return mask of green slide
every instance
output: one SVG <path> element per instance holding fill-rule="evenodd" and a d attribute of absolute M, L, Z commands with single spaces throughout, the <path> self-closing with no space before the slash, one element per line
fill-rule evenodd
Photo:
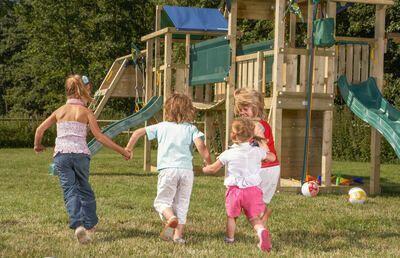
<path fill-rule="evenodd" d="M 163 98 L 160 96 L 153 96 L 150 100 L 140 111 L 125 118 L 116 122 L 111 124 L 102 130 L 102 133 L 106 135 L 111 138 L 113 138 L 122 132 L 125 131 L 146 121 L 155 115 L 159 111 L 161 110 L 163 103 Z M 96 154 L 102 147 L 103 145 L 94 138 L 87 144 L 90 150 L 92 156 Z"/>
<path fill-rule="evenodd" d="M 346 77 L 342 75 L 338 80 L 338 86 L 342 96 L 351 111 L 364 121 L 371 125 L 381 133 L 391 145 L 400 159 L 400 111 L 391 105 L 382 95 L 377 87 L 375 79 L 370 77 L 365 81 L 358 84 L 349 84 Z"/>
<path fill-rule="evenodd" d="M 102 130 L 102 133 L 106 135 L 111 138 L 113 138 L 124 131 L 125 131 L 146 121 L 155 115 L 159 111 L 162 109 L 163 102 L 163 98 L 160 96 L 153 96 L 150 100 L 140 111 L 125 118 L 116 122 L 111 124 Z M 94 138 L 88 143 L 88 146 L 92 156 L 96 154 L 103 146 L 103 145 Z M 49 167 L 49 174 L 52 175 L 58 175 L 58 174 L 54 167 L 54 162 Z"/>

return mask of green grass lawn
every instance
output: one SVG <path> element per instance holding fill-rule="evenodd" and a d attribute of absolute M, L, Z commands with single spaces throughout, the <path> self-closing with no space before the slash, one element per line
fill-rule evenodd
<path fill-rule="evenodd" d="M 223 177 L 196 175 L 188 219 L 186 237 L 189 242 L 185 247 L 162 241 L 157 237 L 163 225 L 152 207 L 156 191 L 157 174 L 142 172 L 142 154 L 140 148 L 135 152 L 139 155 L 127 163 L 118 155 L 110 151 L 103 151 L 93 157 L 91 165 L 91 182 L 96 194 L 99 219 L 97 238 L 93 244 L 86 246 L 79 245 L 73 236 L 73 231 L 68 228 L 66 212 L 63 205 L 63 200 L 57 177 L 49 176 L 46 171 L 52 155 L 50 147 L 43 155 L 35 155 L 31 149 L 0 149 L 0 173 L 1 177 L 0 190 L 0 257 L 43 257 L 47 256 L 64 257 L 126 257 L 139 256 L 144 257 L 167 256 L 186 257 L 190 256 L 227 257 L 265 256 L 256 248 L 257 238 L 243 216 L 238 220 L 237 243 L 233 245 L 224 244 L 225 217 Z M 382 179 L 383 189 L 390 192 L 374 198 L 370 197 L 364 205 L 355 206 L 348 203 L 345 195 L 320 195 L 316 198 L 306 198 L 301 195 L 281 192 L 276 194 L 271 205 L 274 211 L 268 225 L 273 237 L 273 247 L 272 256 L 292 256 L 332 257 L 367 256 L 400 257 L 400 198 L 396 193 L 400 187 L 400 165 L 382 165 Z M 369 175 L 369 164 L 352 162 L 334 162 L 334 171 L 365 176 Z"/>

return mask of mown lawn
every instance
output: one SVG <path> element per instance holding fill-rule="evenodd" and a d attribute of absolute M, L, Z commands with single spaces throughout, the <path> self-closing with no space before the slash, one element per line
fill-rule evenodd
<path fill-rule="evenodd" d="M 138 156 L 127 162 L 110 151 L 102 151 L 92 159 L 91 181 L 97 197 L 98 213 L 100 220 L 96 242 L 85 247 L 78 244 L 67 226 L 67 218 L 57 177 L 47 175 L 47 168 L 51 158 L 51 148 L 41 155 L 35 155 L 31 149 L 1 149 L 0 154 L 0 257 L 130 257 L 134 256 L 147 257 L 171 256 L 182 257 L 194 256 L 207 257 L 251 257 L 266 256 L 256 248 L 257 240 L 251 228 L 243 217 L 238 220 L 237 244 L 227 245 L 223 243 L 225 218 L 223 177 L 196 176 L 188 220 L 186 236 L 189 243 L 183 247 L 159 240 L 158 235 L 162 227 L 159 217 L 153 210 L 152 205 L 156 192 L 157 174 L 142 172 L 142 151 L 137 149 Z M 362 257 L 400 257 L 400 199 L 398 194 L 400 187 L 400 165 L 382 165 L 382 179 L 383 189 L 390 192 L 377 197 L 370 197 L 365 205 L 355 206 L 347 202 L 345 195 L 320 195 L 316 198 L 306 198 L 301 195 L 281 192 L 276 194 L 271 205 L 274 212 L 269 224 L 273 239 L 273 250 L 270 256 L 345 257 L 353 256 Z M 334 171 L 344 174 L 368 176 L 370 164 L 351 162 L 334 162 Z"/>

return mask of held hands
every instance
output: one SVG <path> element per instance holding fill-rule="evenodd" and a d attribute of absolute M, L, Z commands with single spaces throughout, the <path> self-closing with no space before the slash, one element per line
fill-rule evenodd
<path fill-rule="evenodd" d="M 123 154 L 122 154 L 125 159 L 126 160 L 130 160 L 132 157 L 132 151 L 130 149 L 126 148 L 124 148 L 124 150 Z"/>
<path fill-rule="evenodd" d="M 125 155 L 124 153 L 123 155 L 125 159 L 125 160 L 129 160 L 131 159 L 133 155 L 132 150 L 129 150 L 131 149 L 125 147 L 124 150 Z"/>
<path fill-rule="evenodd" d="M 42 144 L 39 144 L 34 146 L 34 150 L 37 154 L 42 152 L 46 149 L 45 148 Z"/>

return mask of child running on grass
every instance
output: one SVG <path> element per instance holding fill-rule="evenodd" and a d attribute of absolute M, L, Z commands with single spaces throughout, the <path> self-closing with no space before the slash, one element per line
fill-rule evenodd
<path fill-rule="evenodd" d="M 262 160 L 273 160 L 277 157 L 269 150 L 263 139 L 254 136 L 255 125 L 252 120 L 245 118 L 238 118 L 233 121 L 231 131 L 231 139 L 234 144 L 230 148 L 221 154 L 216 162 L 203 168 L 203 173 L 215 173 L 225 165 L 227 166 L 227 173 L 223 184 L 227 187 L 226 194 L 226 203 L 227 221 L 225 243 L 233 243 L 236 225 L 236 219 L 240 216 L 242 208 L 248 220 L 255 230 L 259 238 L 259 248 L 263 251 L 269 252 L 271 248 L 271 241 L 269 232 L 264 226 L 261 217 L 265 209 L 265 205 L 263 201 L 263 193 L 259 187 L 262 181 L 260 176 L 261 164 Z M 258 139 L 258 144 L 262 147 L 253 146 L 249 142 L 253 139 Z"/>
<path fill-rule="evenodd" d="M 203 139 L 205 135 L 190 123 L 194 120 L 195 112 L 191 99 L 187 95 L 176 93 L 167 99 L 164 107 L 165 111 L 165 121 L 157 124 L 138 129 L 133 133 L 126 147 L 127 150 L 132 150 L 139 138 L 146 134 L 149 140 L 157 139 L 158 143 L 157 166 L 158 173 L 157 195 L 154 202 L 154 207 L 161 217 L 166 219 L 166 223 L 159 236 L 165 240 L 173 240 L 173 242 L 183 244 L 186 242 L 183 237 L 192 189 L 194 175 L 192 161 L 193 158 L 192 151 L 193 142 L 206 164 L 211 164 L 209 152 L 205 145 Z"/>
<path fill-rule="evenodd" d="M 263 192 L 263 199 L 266 205 L 266 209 L 263 215 L 263 222 L 267 221 L 272 212 L 271 208 L 267 207 L 275 193 L 280 177 L 280 164 L 276 152 L 271 128 L 267 121 L 264 118 L 264 99 L 261 93 L 255 90 L 242 88 L 235 91 L 234 95 L 235 101 L 235 115 L 239 115 L 242 117 L 246 117 L 257 121 L 255 129 L 255 135 L 259 137 L 265 138 L 269 151 L 275 155 L 275 159 L 263 161 L 261 164 L 261 177 L 262 179 L 261 188 Z"/>
<path fill-rule="evenodd" d="M 104 145 L 123 155 L 127 161 L 130 157 L 131 153 L 115 143 L 101 132 L 94 115 L 84 104 L 92 101 L 89 92 L 84 83 L 80 75 L 71 75 L 66 79 L 65 87 L 67 98 L 67 102 L 50 115 L 45 121 L 40 124 L 36 131 L 34 143 L 34 152 L 39 153 L 45 149 L 41 143 L 43 136 L 46 130 L 56 123 L 57 127 L 57 135 L 54 152 L 54 159 L 55 169 L 58 170 L 60 183 L 64 194 L 64 202 L 68 213 L 70 224 L 70 228 L 75 230 L 75 235 L 80 243 L 85 244 L 91 242 L 94 236 L 95 226 L 98 222 L 98 218 L 96 214 L 96 201 L 94 193 L 89 182 L 89 178 L 90 152 L 86 142 L 87 128 L 88 125 L 96 139 Z"/>

